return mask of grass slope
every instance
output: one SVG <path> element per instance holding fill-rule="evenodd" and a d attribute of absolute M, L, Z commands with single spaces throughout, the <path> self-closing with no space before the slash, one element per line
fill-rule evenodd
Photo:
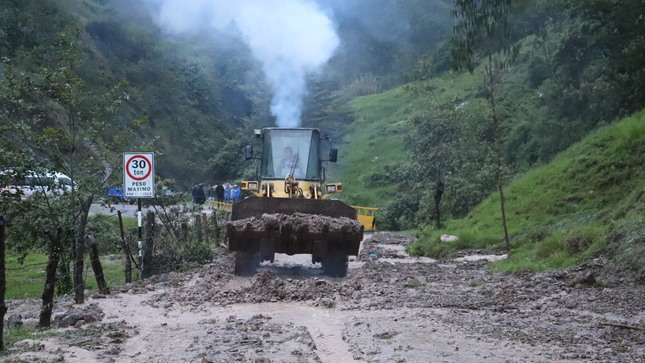
<path fill-rule="evenodd" d="M 535 271 L 570 266 L 602 254 L 608 254 L 616 267 L 631 270 L 641 281 L 645 280 L 645 110 L 619 122 L 599 129 L 557 156 L 551 163 L 531 170 L 508 186 L 506 190 L 508 223 L 512 241 L 512 249 L 508 260 L 495 264 L 495 268 L 512 272 Z M 438 257 L 448 257 L 460 248 L 503 248 L 499 201 L 499 195 L 495 194 L 477 206 L 465 219 L 449 221 L 443 230 L 434 230 L 428 227 L 420 233 L 420 241 L 412 248 L 415 253 Z M 439 241 L 439 236 L 445 233 L 460 236 L 459 242 L 450 245 Z"/>
<path fill-rule="evenodd" d="M 457 105 L 466 100 L 476 101 L 478 77 L 467 73 L 458 74 L 451 72 L 447 72 L 442 75 L 428 80 L 420 94 L 407 91 L 400 87 L 382 93 L 355 98 L 349 103 L 349 107 L 355 111 L 355 120 L 349 127 L 343 143 L 339 147 L 339 160 L 336 166 L 331 166 L 328 175 L 328 181 L 338 180 L 343 182 L 344 191 L 340 199 L 350 204 L 371 207 L 382 207 L 394 197 L 396 191 L 407 186 L 387 177 L 388 171 L 397 167 L 409 157 L 404 145 L 406 135 L 413 133 L 409 120 L 415 116 L 441 104 L 452 103 Z"/>
<path fill-rule="evenodd" d="M 356 119 L 349 128 L 348 134 L 345 138 L 345 142 L 339 145 L 339 158 L 336 169 L 342 179 L 344 190 L 340 198 L 349 204 L 370 207 L 382 207 L 399 187 L 395 184 L 389 183 L 373 183 L 373 176 L 380 173 L 386 168 L 398 166 L 406 156 L 404 148 L 404 139 L 408 126 L 406 111 L 412 99 L 410 94 L 405 92 L 401 87 L 393 90 L 379 94 L 355 98 L 349 105 L 356 111 Z M 333 176 L 328 176 L 328 180 L 332 181 Z"/>

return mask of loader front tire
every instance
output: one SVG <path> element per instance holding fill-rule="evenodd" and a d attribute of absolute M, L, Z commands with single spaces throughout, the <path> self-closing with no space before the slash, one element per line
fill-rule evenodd
<path fill-rule="evenodd" d="M 253 275 L 257 272 L 257 268 L 259 264 L 259 257 L 258 252 L 252 249 L 247 249 L 243 250 L 235 251 L 234 274 L 240 276 L 249 276 Z"/>
<path fill-rule="evenodd" d="M 337 248 L 332 248 L 328 250 L 326 255 L 322 261 L 322 266 L 325 274 L 332 277 L 344 277 L 347 275 L 348 265 L 348 257 L 344 250 Z"/>

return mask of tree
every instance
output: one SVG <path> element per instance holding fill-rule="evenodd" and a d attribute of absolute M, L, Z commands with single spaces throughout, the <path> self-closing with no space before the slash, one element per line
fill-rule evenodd
<path fill-rule="evenodd" d="M 22 165 L 41 173 L 56 171 L 66 174 L 71 180 L 70 190 L 59 189 L 58 193 L 38 195 L 50 218 L 59 219 L 53 225 L 60 225 L 66 229 L 64 243 L 74 246 L 74 286 L 76 303 L 82 303 L 84 299 L 83 262 L 85 230 L 87 226 L 89 210 L 93 200 L 105 187 L 107 182 L 120 164 L 121 152 L 128 143 L 129 129 L 120 125 L 117 110 L 127 96 L 123 91 L 124 83 L 101 90 L 90 89 L 79 75 L 87 71 L 83 66 L 82 31 L 78 28 L 63 30 L 42 60 L 43 66 L 36 70 L 16 70 L 7 59 L 5 78 L 7 85 L 0 93 L 0 101 L 4 106 L 9 132 L 2 135 L 2 144 L 23 155 Z M 63 187 L 55 184 L 53 189 Z"/>
<path fill-rule="evenodd" d="M 458 71 L 467 70 L 474 73 L 479 57 L 483 58 L 483 89 L 490 113 L 489 123 L 492 145 L 492 157 L 495 170 L 495 178 L 498 191 L 500 195 L 500 207 L 506 248 L 510 250 L 510 240 L 508 232 L 504 193 L 505 173 L 505 167 L 502 155 L 503 151 L 504 123 L 504 111 L 500 105 L 499 92 L 505 73 L 509 71 L 509 66 L 517 58 L 520 46 L 516 44 L 513 30 L 509 23 L 509 17 L 515 9 L 516 1 L 512 0 L 493 0 L 489 1 L 471 0 L 456 0 L 453 14 L 456 19 L 452 40 L 453 46 L 454 68 Z"/>
<path fill-rule="evenodd" d="M 474 205 L 482 200 L 490 189 L 489 177 L 489 170 L 480 166 L 486 159 L 488 147 L 482 140 L 481 119 L 468 119 L 469 114 L 451 104 L 438 106 L 427 112 L 412 119 L 413 132 L 405 140 L 410 149 L 411 159 L 404 179 L 411 183 L 411 187 L 415 194 L 419 195 L 422 203 L 421 215 L 433 215 L 436 227 L 440 229 L 442 213 L 458 218 L 465 215 Z"/>

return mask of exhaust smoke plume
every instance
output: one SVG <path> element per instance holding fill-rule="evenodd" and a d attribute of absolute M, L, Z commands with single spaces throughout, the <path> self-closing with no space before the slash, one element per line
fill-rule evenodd
<path fill-rule="evenodd" d="M 233 25 L 241 34 L 256 58 L 260 62 L 267 81 L 274 92 L 270 111 L 276 116 L 278 126 L 285 127 L 300 126 L 303 98 L 306 94 L 306 76 L 320 68 L 333 54 L 340 42 L 331 21 L 316 4 L 308 0 L 149 0 L 147 1 L 159 6 L 159 21 L 164 28 L 174 33 L 193 33 L 207 29 L 227 30 Z"/>

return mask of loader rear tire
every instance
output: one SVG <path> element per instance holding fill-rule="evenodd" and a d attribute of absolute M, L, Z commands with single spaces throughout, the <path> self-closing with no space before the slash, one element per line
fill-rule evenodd
<path fill-rule="evenodd" d="M 344 250 L 337 248 L 329 249 L 326 255 L 322 261 L 322 266 L 325 274 L 332 277 L 344 277 L 347 275 L 348 265 L 348 257 Z"/>

